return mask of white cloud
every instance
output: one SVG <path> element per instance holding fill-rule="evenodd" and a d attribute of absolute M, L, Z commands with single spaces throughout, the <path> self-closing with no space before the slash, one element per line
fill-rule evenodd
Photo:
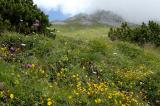
<path fill-rule="evenodd" d="M 68 0 L 68 3 L 67 0 L 33 0 L 38 6 L 47 9 L 45 10 L 49 10 L 54 9 L 54 10 L 59 9 L 65 14 L 69 14 L 74 15 L 80 12 L 85 12 L 87 8 L 88 8 L 90 4 L 89 0 L 87 1 L 89 2 L 86 2 L 87 0 Z"/>
<path fill-rule="evenodd" d="M 131 21 L 138 21 L 136 22 L 145 21 L 151 19 L 160 20 L 160 0 L 34 0 L 35 3 L 40 7 L 44 8 L 48 10 L 55 9 L 59 9 L 65 14 L 69 14 L 74 15 L 80 13 L 91 13 L 97 10 L 102 9 L 106 10 L 110 10 L 123 16 Z"/>

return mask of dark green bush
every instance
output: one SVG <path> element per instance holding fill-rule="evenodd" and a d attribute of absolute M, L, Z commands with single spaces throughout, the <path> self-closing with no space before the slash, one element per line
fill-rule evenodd
<path fill-rule="evenodd" d="M 150 43 L 155 45 L 156 46 L 160 46 L 160 25 L 155 22 L 151 21 L 150 20 L 148 24 L 142 23 L 142 25 L 138 26 L 135 28 L 131 28 L 126 24 L 128 23 L 122 23 L 121 27 L 117 28 L 111 28 L 109 34 L 109 38 L 110 36 L 111 40 L 118 40 L 127 41 L 139 44 L 141 46 L 142 46 L 147 43 Z"/>
<path fill-rule="evenodd" d="M 38 10 L 37 4 L 36 6 L 33 2 L 33 0 L 0 0 L 0 29 L 5 29 L 13 31 L 16 31 L 21 33 L 28 34 L 33 33 L 31 32 L 44 33 L 46 29 L 46 28 L 49 24 L 48 16 L 43 13 L 39 8 Z"/>

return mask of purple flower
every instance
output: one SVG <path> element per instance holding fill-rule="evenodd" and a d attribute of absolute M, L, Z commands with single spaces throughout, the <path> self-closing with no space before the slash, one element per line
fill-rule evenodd
<path fill-rule="evenodd" d="M 11 53 L 15 52 L 15 49 L 12 47 L 10 47 L 9 50 Z"/>
<path fill-rule="evenodd" d="M 32 64 L 26 64 L 25 67 L 28 68 L 32 68 Z"/>

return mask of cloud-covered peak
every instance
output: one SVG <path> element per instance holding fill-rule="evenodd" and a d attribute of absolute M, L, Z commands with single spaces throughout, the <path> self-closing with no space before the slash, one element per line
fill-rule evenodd
<path fill-rule="evenodd" d="M 148 19 L 160 20 L 160 11 L 159 13 L 160 8 L 159 3 L 160 5 L 160 0 L 34 0 L 34 1 L 40 8 L 44 8 L 48 11 L 53 10 L 58 10 L 58 9 L 64 14 L 69 14 L 72 16 L 81 13 L 92 13 L 98 10 L 109 10 L 121 15 L 122 16 L 130 21 L 134 21 L 138 22 L 145 21 L 150 20 Z"/>

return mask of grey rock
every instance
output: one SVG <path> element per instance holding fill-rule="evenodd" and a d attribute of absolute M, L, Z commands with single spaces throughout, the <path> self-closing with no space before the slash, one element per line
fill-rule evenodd
<path fill-rule="evenodd" d="M 84 25 L 100 24 L 104 24 L 110 26 L 120 26 L 122 22 L 126 22 L 125 21 L 123 18 L 116 14 L 110 11 L 99 10 L 92 14 L 82 14 L 84 13 L 79 14 L 67 19 L 67 20 L 64 21 L 67 23 L 78 23 Z"/>

